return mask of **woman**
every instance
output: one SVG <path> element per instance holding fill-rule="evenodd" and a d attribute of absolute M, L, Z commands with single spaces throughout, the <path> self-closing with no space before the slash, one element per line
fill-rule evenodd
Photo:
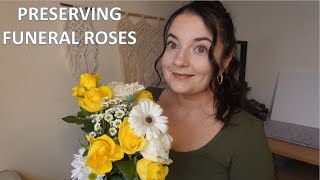
<path fill-rule="evenodd" d="M 261 120 L 255 118 L 241 109 L 246 98 L 247 89 L 234 79 L 234 75 L 237 64 L 233 57 L 235 46 L 235 39 L 232 20 L 220 2 L 201 2 L 197 1 L 187 5 L 176 11 L 169 19 L 166 25 L 164 34 L 165 48 L 156 63 L 161 62 L 164 78 L 168 86 L 164 89 L 150 89 L 158 99 L 158 103 L 163 107 L 164 113 L 169 119 L 169 132 L 173 138 L 172 149 L 170 155 L 174 162 L 170 165 L 170 169 L 167 179 L 185 180 L 189 179 L 240 180 L 268 180 L 273 179 L 273 164 L 272 155 L 268 147 Z"/>

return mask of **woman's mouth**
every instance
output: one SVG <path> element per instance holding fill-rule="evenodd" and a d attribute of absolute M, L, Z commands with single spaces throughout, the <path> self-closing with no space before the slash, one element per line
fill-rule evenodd
<path fill-rule="evenodd" d="M 178 73 L 172 72 L 174 77 L 178 79 L 187 79 L 192 77 L 193 75 L 182 73 Z"/>

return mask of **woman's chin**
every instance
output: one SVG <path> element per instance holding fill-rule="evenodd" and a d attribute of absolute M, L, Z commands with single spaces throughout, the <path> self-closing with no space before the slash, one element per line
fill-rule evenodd
<path fill-rule="evenodd" d="M 172 85 L 170 85 L 170 89 L 174 92 L 178 94 L 190 94 L 192 91 L 192 87 L 190 85 L 184 84 L 179 84 L 175 83 Z"/>

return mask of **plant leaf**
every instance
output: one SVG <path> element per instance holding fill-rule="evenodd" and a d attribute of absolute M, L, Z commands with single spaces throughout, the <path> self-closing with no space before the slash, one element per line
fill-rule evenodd
<path fill-rule="evenodd" d="M 94 114 L 90 112 L 81 107 L 80 107 L 82 114 L 86 116 L 91 116 L 89 115 Z"/>
<path fill-rule="evenodd" d="M 115 163 L 117 166 L 119 170 L 127 180 L 133 180 L 135 176 L 135 166 L 133 161 L 131 160 L 122 160 L 120 161 L 116 161 Z"/>
<path fill-rule="evenodd" d="M 113 175 L 108 177 L 110 178 L 107 179 L 112 180 L 122 180 L 121 176 L 120 176 L 116 174 Z"/>
<path fill-rule="evenodd" d="M 67 116 L 61 119 L 68 123 L 85 124 L 83 123 L 86 122 L 80 119 L 76 116 Z"/>
<path fill-rule="evenodd" d="M 77 115 L 78 117 L 83 119 L 84 118 L 87 116 L 81 111 L 77 113 Z"/>
<path fill-rule="evenodd" d="M 94 131 L 94 126 L 92 122 L 88 121 L 84 121 L 84 124 L 85 132 L 89 133 L 93 131 Z"/>

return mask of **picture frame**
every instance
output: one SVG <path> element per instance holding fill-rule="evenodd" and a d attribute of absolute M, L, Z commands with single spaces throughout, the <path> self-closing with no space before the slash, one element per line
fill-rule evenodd
<path fill-rule="evenodd" d="M 240 41 L 236 41 L 236 47 L 237 49 L 235 57 L 240 63 L 239 69 L 237 71 L 235 75 L 235 79 L 246 86 L 247 86 L 247 82 L 245 80 L 246 64 L 247 54 L 247 50 L 248 42 L 246 41 L 242 41 L 238 40 Z"/>

